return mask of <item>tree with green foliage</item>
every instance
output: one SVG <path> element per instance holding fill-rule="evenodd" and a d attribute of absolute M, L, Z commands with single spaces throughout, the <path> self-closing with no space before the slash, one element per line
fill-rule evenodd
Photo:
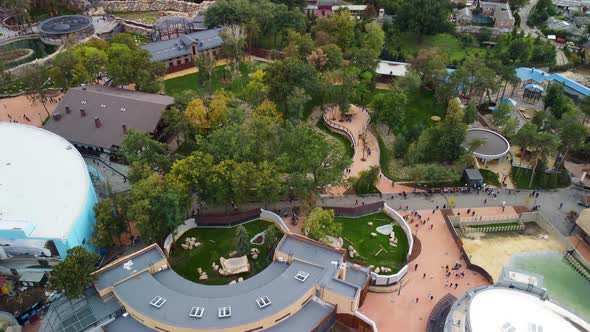
<path fill-rule="evenodd" d="M 447 76 L 447 72 L 446 67 L 449 62 L 447 51 L 435 47 L 433 48 L 421 48 L 418 52 L 416 56 L 411 58 L 410 61 L 412 65 L 412 69 L 420 73 L 422 84 L 429 87 L 436 86 Z"/>
<path fill-rule="evenodd" d="M 385 93 L 376 94 L 371 102 L 371 107 L 374 113 L 374 118 L 378 121 L 387 125 L 389 134 L 393 128 L 395 130 L 401 129 L 401 127 L 404 122 L 407 99 L 406 93 L 402 90 L 398 88 L 395 88 Z"/>
<path fill-rule="evenodd" d="M 196 68 L 197 68 L 202 81 L 203 78 L 207 78 L 210 85 L 212 78 L 213 72 L 214 66 L 215 68 L 216 61 L 215 57 L 212 52 L 205 52 L 197 55 L 194 59 Z"/>
<path fill-rule="evenodd" d="M 370 50 L 373 54 L 375 58 L 379 57 L 383 48 L 385 38 L 385 34 L 379 23 L 375 22 L 365 24 L 365 33 L 363 37 L 362 44 L 363 48 Z"/>
<path fill-rule="evenodd" d="M 285 133 L 281 143 L 281 155 L 279 158 L 280 167 L 286 174 L 287 185 L 299 194 L 316 193 L 327 185 L 333 185 L 341 181 L 343 172 L 351 163 L 350 159 L 346 158 L 344 148 L 337 142 L 329 141 L 320 133 L 302 124 L 297 126 L 289 125 L 284 129 Z"/>
<path fill-rule="evenodd" d="M 304 224 L 304 233 L 311 239 L 325 243 L 327 243 L 328 236 L 338 237 L 342 231 L 342 225 L 335 222 L 334 215 L 334 210 L 324 210 L 316 206 L 305 219 Z"/>
<path fill-rule="evenodd" d="M 326 62 L 322 69 L 326 70 L 333 70 L 337 69 L 342 68 L 344 63 L 342 50 L 337 45 L 333 44 L 321 45 L 320 48 L 324 53 L 326 58 Z"/>
<path fill-rule="evenodd" d="M 416 33 L 417 40 L 420 44 L 424 35 L 431 35 L 439 33 L 446 32 L 451 30 L 451 25 L 448 20 L 451 14 L 451 3 L 447 0 L 414 0 L 412 1 L 403 1 L 396 19 L 398 27 L 401 31 L 410 31 Z"/>
<path fill-rule="evenodd" d="M 0 0 L 0 7 L 5 8 L 13 15 L 15 19 L 17 24 L 22 25 L 31 23 L 31 18 L 30 14 L 31 6 L 31 0 Z"/>
<path fill-rule="evenodd" d="M 552 83 L 554 84 L 550 84 L 544 97 L 544 105 L 545 109 L 549 109 L 552 115 L 557 119 L 561 119 L 562 115 L 566 113 L 571 111 L 575 111 L 575 106 L 573 102 L 570 98 L 565 95 L 562 84 Z"/>
<path fill-rule="evenodd" d="M 512 139 L 512 143 L 517 145 L 521 148 L 519 168 L 520 169 L 527 150 L 527 149 L 533 145 L 534 138 L 538 130 L 537 126 L 530 122 L 526 122 L 518 131 Z"/>
<path fill-rule="evenodd" d="M 82 296 L 86 288 L 94 281 L 95 276 L 90 274 L 95 271 L 100 256 L 95 253 L 87 251 L 83 246 L 77 246 L 67 250 L 67 255 L 63 261 L 53 267 L 49 279 L 49 289 L 63 294 L 70 299 L 76 299 Z"/>
<path fill-rule="evenodd" d="M 28 99 L 34 103 L 38 102 L 41 104 L 46 112 L 48 118 L 50 115 L 46 105 L 50 98 L 47 90 L 49 83 L 49 78 L 48 67 L 45 65 L 34 64 L 27 67 L 21 76 L 21 79 L 24 84 L 24 92 Z"/>
<path fill-rule="evenodd" d="M 135 49 L 139 48 L 139 46 L 136 41 L 134 36 L 132 34 L 128 33 L 117 33 L 108 39 L 108 43 L 112 45 L 115 44 L 121 44 L 125 45 L 130 49 Z"/>
<path fill-rule="evenodd" d="M 230 206 L 235 207 L 247 200 L 251 189 L 255 188 L 257 178 L 256 165 L 252 162 L 237 162 L 233 160 L 224 160 L 212 166 L 210 175 L 208 179 L 208 184 L 210 193 L 209 198 L 212 203 L 220 204 L 226 207 Z"/>
<path fill-rule="evenodd" d="M 284 188 L 281 178 L 281 174 L 275 164 L 267 161 L 264 161 L 256 166 L 255 186 L 256 190 L 256 199 L 264 203 L 265 209 L 271 203 L 278 202 L 281 192 Z"/>
<path fill-rule="evenodd" d="M 188 206 L 190 195 L 181 188 L 174 188 L 175 183 L 168 184 L 163 175 L 156 173 L 152 173 L 151 175 L 133 184 L 130 191 L 128 200 L 129 204 L 127 210 L 127 218 L 136 222 L 137 227 L 144 242 L 148 243 L 159 242 L 168 234 L 181 224 L 184 218 L 186 206 Z"/>
<path fill-rule="evenodd" d="M 590 116 L 590 97 L 583 97 L 579 102 L 578 106 L 580 110 L 583 114 L 582 123 L 586 123 L 588 119 Z"/>
<path fill-rule="evenodd" d="M 211 190 L 208 186 L 209 177 L 214 164 L 214 160 L 212 156 L 202 151 L 195 151 L 185 158 L 176 160 L 172 166 L 170 172 L 166 176 L 166 183 L 180 191 L 188 192 L 197 195 L 198 198 L 202 200 L 207 200 L 210 195 Z"/>
<path fill-rule="evenodd" d="M 245 99 L 252 105 L 258 105 L 267 98 L 268 94 L 269 87 L 265 81 L 265 76 L 266 74 L 263 70 L 259 69 L 250 75 L 250 79 L 247 84 L 244 90 L 243 94 Z"/>
<path fill-rule="evenodd" d="M 560 141 L 558 136 L 548 132 L 537 132 L 532 138 L 531 146 L 533 149 L 534 166 L 533 166 L 528 188 L 532 187 L 533 181 L 538 167 L 541 162 L 545 162 L 548 158 L 550 156 L 557 152 L 558 146 L 559 148 Z"/>
<path fill-rule="evenodd" d="M 476 119 L 477 113 L 477 109 L 476 102 L 472 100 L 468 102 L 466 108 L 465 106 L 464 115 L 464 123 L 468 124 L 468 125 L 473 123 Z"/>
<path fill-rule="evenodd" d="M 442 154 L 442 160 L 451 162 L 457 159 L 464 150 L 462 144 L 465 139 L 467 128 L 463 121 L 464 116 L 461 107 L 460 101 L 456 99 L 452 99 L 449 103 L 445 118 L 437 125 L 437 129 L 439 132 L 439 140 L 437 144 L 439 150 Z"/>
<path fill-rule="evenodd" d="M 493 118 L 495 123 L 497 127 L 502 127 L 511 116 L 512 111 L 511 106 L 506 103 L 502 102 L 498 104 L 497 108 L 493 113 Z"/>
<path fill-rule="evenodd" d="M 239 72 L 239 65 L 244 53 L 244 49 L 246 45 L 246 36 L 244 30 L 240 25 L 236 24 L 224 25 L 220 34 L 220 36 L 222 39 L 222 48 L 225 55 L 232 60 L 233 66 L 233 75 L 237 75 Z"/>
<path fill-rule="evenodd" d="M 126 230 L 125 213 L 123 209 L 123 204 L 119 204 L 122 200 L 121 198 L 117 198 L 112 196 L 113 197 L 108 197 L 98 202 L 94 207 L 94 211 L 96 219 L 95 233 L 92 242 L 99 248 L 104 248 L 110 246 L 113 242 L 113 237 L 118 238 L 120 234 Z"/>
<path fill-rule="evenodd" d="M 147 133 L 139 131 L 130 128 L 123 141 L 119 151 L 128 163 L 140 162 L 149 166 L 153 171 L 164 172 L 168 170 L 170 166 L 170 161 L 168 157 L 168 150 L 166 144 L 156 141 Z"/>
<path fill-rule="evenodd" d="M 273 249 L 279 240 L 282 234 L 281 233 L 277 227 L 273 224 L 271 224 L 265 229 L 264 240 L 268 248 Z"/>
<path fill-rule="evenodd" d="M 572 150 L 579 149 L 583 144 L 588 135 L 588 129 L 582 124 L 580 120 L 583 117 L 580 111 L 573 110 L 564 114 L 560 120 L 558 120 L 557 129 L 557 134 L 560 136 L 562 157 L 560 164 L 563 166 L 568 153 Z"/>
<path fill-rule="evenodd" d="M 311 98 L 302 87 L 295 87 L 292 91 L 287 97 L 287 108 L 288 112 L 286 115 L 287 118 L 297 121 L 303 118 L 303 111 L 306 104 L 308 102 L 312 99 Z"/>
<path fill-rule="evenodd" d="M 151 92 L 159 92 L 161 88 L 161 77 L 165 72 L 165 65 L 160 62 L 151 62 L 149 51 L 139 48 L 130 48 L 128 45 L 115 43 L 110 46 L 106 51 L 108 62 L 106 66 L 107 76 L 111 79 L 114 86 L 124 86 L 130 84 L 135 84 L 138 91 Z"/>
<path fill-rule="evenodd" d="M 309 33 L 300 33 L 296 31 L 290 30 L 287 34 L 287 46 L 284 50 L 287 56 L 297 57 L 303 60 L 313 51 L 314 43 Z"/>
<path fill-rule="evenodd" d="M 238 253 L 238 255 L 244 255 L 248 254 L 251 247 L 250 240 L 250 238 L 247 232 L 247 231 L 243 225 L 236 226 L 234 238 L 235 249 Z"/>
<path fill-rule="evenodd" d="M 517 128 L 518 123 L 516 119 L 513 117 L 508 117 L 508 119 L 504 122 L 503 127 L 501 130 L 501 134 L 505 137 L 509 139 L 510 139 L 515 135 Z"/>
<path fill-rule="evenodd" d="M 338 11 L 335 15 L 318 17 L 315 24 L 312 28 L 312 33 L 317 45 L 336 44 L 345 52 L 353 43 L 355 34 L 354 30 L 355 22 L 349 11 L 345 10 L 343 11 Z"/>
<path fill-rule="evenodd" d="M 269 88 L 269 98 L 282 108 L 286 119 L 293 115 L 297 116 L 299 113 L 290 111 L 290 101 L 293 105 L 293 96 L 295 88 L 299 88 L 308 95 L 318 86 L 317 81 L 316 72 L 312 65 L 299 59 L 290 57 L 282 61 L 275 61 L 269 66 L 265 76 L 265 81 Z"/>
<path fill-rule="evenodd" d="M 353 179 L 353 188 L 356 194 L 358 195 L 375 193 L 376 188 L 374 187 L 379 179 L 380 174 L 380 170 L 378 166 L 373 166 L 367 170 L 361 171 L 357 177 Z"/>

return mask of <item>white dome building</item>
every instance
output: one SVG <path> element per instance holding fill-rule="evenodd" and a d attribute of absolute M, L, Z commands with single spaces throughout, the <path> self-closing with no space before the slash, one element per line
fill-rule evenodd
<path fill-rule="evenodd" d="M 21 255 L 46 256 L 48 251 L 42 245 L 48 241 L 53 241 L 60 257 L 65 258 L 68 249 L 80 245 L 93 250 L 90 242 L 95 223 L 93 208 L 98 200 L 91 181 L 85 161 L 77 150 L 63 138 L 43 129 L 26 125 L 11 123 L 0 123 L 0 190 L 0 242 L 2 251 L 0 258 Z"/>

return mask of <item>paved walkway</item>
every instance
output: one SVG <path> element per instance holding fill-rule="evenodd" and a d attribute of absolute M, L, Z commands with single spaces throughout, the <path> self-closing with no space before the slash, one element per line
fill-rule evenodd
<path fill-rule="evenodd" d="M 422 248 L 420 255 L 410 263 L 410 268 L 401 289 L 392 293 L 369 293 L 360 311 L 374 321 L 380 331 L 390 331 L 394 330 L 403 331 L 425 331 L 429 315 L 435 304 L 446 294 L 450 293 L 457 297 L 461 295 L 468 289 L 488 284 L 482 276 L 474 272 L 465 269 L 465 262 L 461 260 L 462 268 L 452 272 L 451 277 L 446 277 L 446 266 L 453 267 L 460 257 L 460 253 L 445 223 L 441 211 L 436 211 L 433 215 L 432 210 L 419 210 L 423 220 L 429 218 L 425 226 L 416 221 L 411 224 L 414 234 L 418 233 Z M 463 271 L 464 277 L 460 276 Z M 408 212 L 402 214 L 407 216 Z M 434 226 L 430 230 L 430 225 Z"/>

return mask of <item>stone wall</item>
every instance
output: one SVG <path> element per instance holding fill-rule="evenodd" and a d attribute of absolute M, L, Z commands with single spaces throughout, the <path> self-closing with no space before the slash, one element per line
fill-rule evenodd
<path fill-rule="evenodd" d="M 204 9 L 211 2 L 206 1 L 200 4 L 178 0 L 150 0 L 128 1 L 117 1 L 103 0 L 101 1 L 93 2 L 94 6 L 102 6 L 106 12 L 116 12 L 139 11 L 168 11 L 189 12 L 193 13 Z"/>

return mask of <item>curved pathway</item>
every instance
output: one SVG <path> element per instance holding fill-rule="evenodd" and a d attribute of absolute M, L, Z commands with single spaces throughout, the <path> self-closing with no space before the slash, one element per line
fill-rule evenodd
<path fill-rule="evenodd" d="M 346 178 L 358 176 L 360 172 L 367 170 L 374 166 L 380 167 L 380 150 L 377 138 L 374 135 L 369 128 L 370 116 L 366 108 L 360 107 L 352 104 L 348 113 L 350 119 L 347 121 L 345 116 L 340 112 L 338 106 L 331 106 L 323 115 L 323 119 L 332 130 L 345 136 L 354 143 L 354 152 L 353 161 L 349 171 L 344 174 Z M 408 186 L 396 184 L 381 173 L 380 178 L 376 186 L 381 193 L 399 193 L 403 191 L 409 192 L 414 189 Z M 339 186 L 330 188 L 328 192 L 333 195 L 344 194 L 346 188 Z M 363 133 L 365 136 L 364 145 L 362 139 Z"/>

